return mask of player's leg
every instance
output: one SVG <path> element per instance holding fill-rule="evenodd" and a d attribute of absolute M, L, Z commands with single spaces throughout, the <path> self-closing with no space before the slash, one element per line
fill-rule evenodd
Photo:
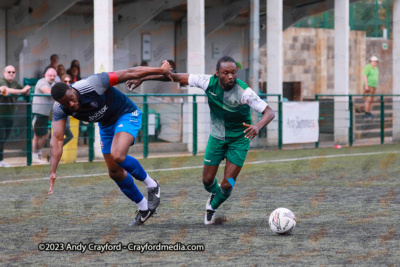
<path fill-rule="evenodd" d="M 109 127 L 100 126 L 100 130 L 101 144 L 102 152 L 106 161 L 109 172 L 110 177 L 114 180 L 121 190 L 126 196 L 137 204 L 139 209 L 137 215 L 135 219 L 130 225 L 141 225 L 154 213 L 148 209 L 148 203 L 146 198 L 144 197 L 135 184 L 133 179 L 131 175 L 122 168 L 117 162 L 122 159 L 118 159 L 118 153 L 111 154 L 112 147 L 114 136 L 114 125 L 107 126 Z M 119 147 L 126 153 L 128 149 L 126 148 L 118 142 L 116 142 L 116 148 L 114 148 L 114 152 Z M 126 136 L 132 143 L 133 137 Z"/>
<path fill-rule="evenodd" d="M 226 164 L 224 174 L 224 178 L 219 188 L 216 192 L 215 196 L 212 201 L 210 205 L 211 205 L 212 209 L 216 210 L 223 202 L 229 198 L 231 194 L 237 178 L 240 172 L 242 167 L 240 167 L 232 163 L 228 160 L 226 160 Z"/>
<path fill-rule="evenodd" d="M 140 164 L 136 159 L 128 155 L 127 155 L 129 148 L 134 141 L 134 137 L 130 133 L 124 132 L 119 132 L 115 134 L 112 142 L 111 151 L 111 157 L 112 161 L 122 169 L 127 170 L 127 179 L 129 176 L 129 186 L 133 186 L 137 188 L 133 181 L 132 176 L 141 181 L 148 184 L 150 180 L 155 184 L 153 187 L 147 188 L 148 192 L 148 201 L 142 195 L 142 206 L 138 208 L 140 210 L 134 221 L 130 225 L 140 225 L 144 223 L 147 219 L 151 217 L 156 210 L 160 202 L 160 186 L 153 179 L 149 177 Z"/>
<path fill-rule="evenodd" d="M 121 116 L 115 124 L 114 132 L 114 136 L 111 149 L 111 153 L 117 164 L 123 168 L 128 172 L 136 179 L 144 183 L 148 191 L 149 209 L 155 211 L 160 203 L 160 185 L 147 174 L 137 159 L 128 155 L 129 146 L 133 145 L 141 125 L 141 116 L 142 114 L 140 110 L 135 110 L 137 111 Z"/>
<path fill-rule="evenodd" d="M 113 139 L 111 150 L 111 155 L 116 163 L 127 171 L 136 179 L 143 182 L 147 188 L 157 187 L 157 183 L 147 174 L 141 165 L 138 160 L 133 157 L 128 155 L 128 151 L 130 146 L 134 143 L 135 138 L 130 133 L 126 132 L 117 132 Z"/>
<path fill-rule="evenodd" d="M 211 209 L 215 210 L 225 201 L 228 199 L 231 194 L 237 178 L 240 172 L 246 158 L 250 143 L 248 139 L 242 137 L 235 140 L 229 143 L 228 148 L 226 155 L 226 164 L 224 174 L 224 178 L 221 184 L 220 188 L 216 193 L 211 204 Z"/>
<path fill-rule="evenodd" d="M 132 176 L 128 173 L 121 167 L 117 164 L 111 154 L 103 154 L 109 171 L 109 175 L 116 183 L 119 187 L 122 192 L 130 199 L 136 203 L 138 207 L 138 212 L 136 217 L 134 221 L 128 225 L 130 226 L 142 224 L 154 213 L 148 209 L 148 203 L 146 199 L 135 184 Z"/>
<path fill-rule="evenodd" d="M 135 184 L 134 184 L 132 176 L 117 164 L 115 162 L 111 155 L 112 154 L 103 154 L 109 171 L 109 175 L 117 184 L 125 195 L 133 201 L 138 204 L 140 210 L 147 210 L 147 201 L 140 203 L 143 199 L 145 199 Z"/>
<path fill-rule="evenodd" d="M 226 151 L 227 147 L 225 141 L 217 139 L 210 135 L 207 145 L 204 157 L 203 178 L 203 183 L 204 187 L 207 191 L 214 194 L 219 186 L 216 178 L 216 174 L 220 163 L 224 158 Z"/>
<path fill-rule="evenodd" d="M 211 193 L 206 203 L 206 210 L 204 222 L 206 224 L 213 224 L 215 220 L 215 210 L 210 207 L 211 203 L 216 194 L 220 187 L 217 180 L 216 176 L 220 162 L 222 161 L 226 152 L 227 147 L 225 141 L 217 139 L 210 135 L 206 149 L 204 158 L 203 177 L 203 183 L 205 190 Z"/>
<path fill-rule="evenodd" d="M 140 207 L 140 210 L 134 221 L 130 225 L 141 225 L 154 214 L 160 202 L 160 185 L 150 177 L 136 159 L 128 155 L 127 156 L 129 148 L 134 142 L 140 127 L 141 120 L 140 119 L 141 113 L 139 110 L 129 114 L 125 114 L 119 118 L 116 123 L 107 127 L 100 127 L 100 132 L 102 143 L 102 153 L 110 153 L 110 157 L 114 164 L 127 171 L 129 179 L 129 186 L 134 185 L 132 176 L 141 181 L 146 185 L 148 192 L 148 202 L 143 196 L 143 206 Z"/>
<path fill-rule="evenodd" d="M 216 176 L 219 166 L 219 165 L 216 166 L 204 165 L 203 170 L 203 185 L 206 191 L 210 193 L 215 193 L 219 186 L 217 180 Z"/>

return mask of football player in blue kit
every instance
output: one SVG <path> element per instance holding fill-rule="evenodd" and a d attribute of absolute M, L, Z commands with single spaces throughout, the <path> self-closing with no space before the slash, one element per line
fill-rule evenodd
<path fill-rule="evenodd" d="M 56 178 L 56 170 L 62 155 L 64 135 L 67 116 L 71 116 L 79 120 L 89 122 L 98 122 L 100 131 L 101 147 L 110 176 L 116 183 L 124 194 L 138 205 L 138 213 L 130 226 L 144 224 L 155 212 L 160 202 L 160 185 L 147 174 L 136 158 L 128 155 L 129 146 L 133 145 L 141 125 L 141 117 L 142 113 L 134 103 L 125 95 L 112 86 L 134 79 L 141 78 L 148 75 L 163 75 L 172 80 L 170 76 L 171 69 L 167 61 L 161 68 L 139 67 L 112 72 L 96 74 L 90 76 L 71 85 L 63 83 L 56 83 L 51 90 L 51 94 L 54 99 L 52 128 L 53 132 L 50 144 L 50 160 L 51 164 L 49 188 L 49 194 L 53 194 L 53 188 Z M 144 183 L 148 192 L 148 200 L 144 197 L 135 184 L 132 177 Z"/>

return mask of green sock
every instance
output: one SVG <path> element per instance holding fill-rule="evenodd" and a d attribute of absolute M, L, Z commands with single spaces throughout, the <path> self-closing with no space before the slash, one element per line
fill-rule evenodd
<path fill-rule="evenodd" d="M 211 207 L 215 210 L 227 199 L 228 199 L 232 192 L 233 188 L 232 188 L 227 191 L 223 190 L 220 186 L 220 189 L 216 191 L 216 194 L 211 203 Z"/>
<path fill-rule="evenodd" d="M 218 183 L 216 178 L 214 178 L 214 182 L 209 186 L 207 186 L 203 184 L 206 191 L 208 191 L 210 193 L 216 193 L 219 187 Z"/>

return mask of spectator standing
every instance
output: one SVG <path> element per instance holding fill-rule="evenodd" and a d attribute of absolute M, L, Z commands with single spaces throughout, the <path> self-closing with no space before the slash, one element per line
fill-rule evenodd
<path fill-rule="evenodd" d="M 53 100 L 51 96 L 34 96 L 32 103 L 33 120 L 34 132 L 34 136 L 32 144 L 32 160 L 34 163 L 38 163 L 42 164 L 46 163 L 42 158 L 42 149 L 45 145 L 47 141 L 49 136 L 48 131 L 48 122 L 53 103 Z M 55 83 L 55 81 L 57 74 L 56 70 L 53 68 L 49 68 L 46 72 L 44 78 L 40 79 L 37 83 L 35 89 L 35 94 L 51 94 L 51 88 Z"/>
<path fill-rule="evenodd" d="M 73 83 L 78 81 L 82 79 L 80 78 L 79 73 L 79 68 L 77 66 L 73 66 L 69 69 L 69 73 L 67 73 L 71 76 L 72 80 Z"/>
<path fill-rule="evenodd" d="M 363 71 L 364 98 L 365 102 L 364 104 L 365 112 L 365 118 L 373 118 L 372 114 L 371 113 L 372 103 L 374 99 L 372 95 L 376 94 L 379 81 L 379 70 L 377 66 L 379 60 L 376 56 L 372 56 L 370 59 L 370 63 L 366 65 Z"/>
<path fill-rule="evenodd" d="M 57 68 L 56 71 L 57 69 L 57 74 L 61 79 L 62 82 L 62 78 L 64 74 L 65 76 L 66 72 L 64 65 L 60 64 L 60 66 L 59 64 Z"/>
<path fill-rule="evenodd" d="M 52 68 L 56 70 L 56 71 L 58 70 L 58 66 L 59 58 L 57 54 L 54 54 L 50 56 L 50 64 L 46 67 L 43 75 L 45 75 L 45 74 L 49 68 Z M 61 80 L 59 75 L 57 74 L 55 81 L 56 82 L 60 82 Z"/>
<path fill-rule="evenodd" d="M 75 82 L 81 80 L 80 64 L 78 60 L 73 60 L 70 67 L 67 71 L 67 75 L 68 73 L 72 78 L 73 82 Z"/>
<path fill-rule="evenodd" d="M 0 99 L 0 167 L 8 167 L 11 165 L 3 160 L 4 145 L 10 134 L 13 124 L 13 117 L 15 109 L 15 105 L 16 99 L 15 95 L 22 94 L 29 94 L 30 90 L 30 86 L 29 85 L 22 87 L 18 82 L 14 80 L 16 75 L 16 69 L 10 65 L 5 68 L 3 73 L 4 77 L 0 79 L 0 92 L 1 90 Z"/>

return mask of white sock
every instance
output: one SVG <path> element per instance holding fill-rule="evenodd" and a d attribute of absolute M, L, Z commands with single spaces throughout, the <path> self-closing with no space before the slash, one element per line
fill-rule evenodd
<path fill-rule="evenodd" d="M 147 176 L 143 182 L 146 186 L 146 188 L 156 187 L 157 185 L 157 184 L 147 173 Z"/>
<path fill-rule="evenodd" d="M 32 158 L 38 158 L 38 153 L 32 153 Z"/>
<path fill-rule="evenodd" d="M 144 196 L 141 202 L 137 203 L 139 210 L 143 211 L 148 210 L 148 202 L 146 198 Z"/>
<path fill-rule="evenodd" d="M 42 155 L 42 149 L 38 150 L 37 149 L 37 154 Z"/>

